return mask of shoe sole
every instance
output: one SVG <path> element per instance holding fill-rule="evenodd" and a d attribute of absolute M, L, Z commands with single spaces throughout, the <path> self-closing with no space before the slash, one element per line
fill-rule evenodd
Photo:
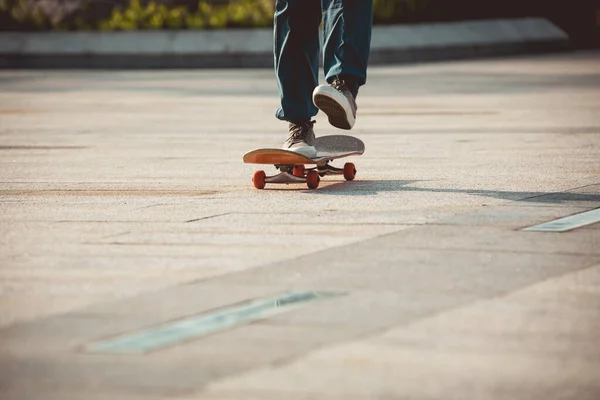
<path fill-rule="evenodd" d="M 328 116 L 329 122 L 331 125 L 340 129 L 348 130 L 352 129 L 354 122 L 353 120 L 349 120 L 349 118 L 353 118 L 351 115 L 351 111 L 347 110 L 331 96 L 343 96 L 341 93 L 337 92 L 337 90 L 332 88 L 332 90 L 336 92 L 326 94 L 316 93 L 313 94 L 313 101 L 316 107 L 323 111 Z M 321 91 L 329 89 L 329 87 L 323 88 L 316 88 Z M 347 103 L 347 98 L 343 98 Z"/>

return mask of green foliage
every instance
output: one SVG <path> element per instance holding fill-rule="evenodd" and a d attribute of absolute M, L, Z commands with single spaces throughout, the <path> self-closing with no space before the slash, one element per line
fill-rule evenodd
<path fill-rule="evenodd" d="M 373 12 L 374 16 L 374 20 L 391 20 L 396 14 L 396 8 L 397 2 L 388 0 L 374 0 L 374 7 Z"/>
<path fill-rule="evenodd" d="M 374 0 L 374 7 L 373 11 L 375 24 L 388 24 L 401 22 L 406 23 L 414 22 L 425 19 L 425 20 L 432 19 L 437 10 L 437 4 L 442 2 L 439 0 Z"/>
<path fill-rule="evenodd" d="M 49 27 L 48 19 L 41 11 L 38 7 L 32 7 L 30 0 L 0 0 L 0 10 L 9 16 L 14 21 L 22 25 L 30 27 L 37 27 L 43 29 Z"/>
<path fill-rule="evenodd" d="M 115 9 L 109 18 L 99 23 L 99 30 L 141 30 L 164 29 L 214 29 L 230 27 L 246 27 L 269 26 L 272 22 L 274 10 L 270 0 L 236 0 L 225 3 L 212 3 L 205 0 L 200 0 L 195 11 L 182 6 L 168 7 L 163 4 L 158 4 L 152 1 L 144 5 L 138 0 L 131 0 L 127 8 L 123 9 L 119 8 Z"/>
<path fill-rule="evenodd" d="M 57 0 L 0 0 L 0 30 L 51 30 L 84 29 L 92 29 L 97 25 L 95 21 L 99 21 L 97 9 L 91 10 L 93 2 L 89 0 L 71 0 L 67 1 Z"/>
<path fill-rule="evenodd" d="M 98 29 L 107 31 L 118 30 L 161 29 L 182 29 L 185 25 L 185 18 L 188 11 L 183 6 L 169 8 L 163 4 L 158 4 L 152 1 L 144 5 L 138 0 L 131 0 L 127 9 L 114 9 L 110 18 L 99 22 Z"/>
<path fill-rule="evenodd" d="M 266 0 L 241 0 L 243 1 L 230 2 L 228 6 L 228 26 L 250 26 L 259 27 L 270 26 L 273 21 L 273 15 L 274 11 L 273 2 Z"/>
<path fill-rule="evenodd" d="M 233 27 L 262 27 L 271 26 L 273 21 L 274 0 L 231 0 L 227 1 L 201 0 L 194 6 L 182 5 L 175 0 L 164 4 L 161 0 L 131 0 L 126 4 L 122 4 L 106 9 L 106 2 L 101 6 L 89 0 L 82 0 L 77 9 L 61 12 L 59 1 L 52 3 L 54 7 L 50 13 L 47 7 L 41 7 L 37 0 L 0 0 L 0 21 L 8 20 L 10 26 L 26 30 L 92 30 L 115 31 L 173 29 L 215 29 Z M 89 5 L 98 7 L 90 12 L 85 12 Z"/>

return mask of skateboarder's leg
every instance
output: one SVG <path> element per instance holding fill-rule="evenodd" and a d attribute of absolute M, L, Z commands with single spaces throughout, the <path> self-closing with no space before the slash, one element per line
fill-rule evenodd
<path fill-rule="evenodd" d="M 373 0 L 323 0 L 324 48 L 324 63 L 325 77 L 330 86 L 324 85 L 316 88 L 313 97 L 315 104 L 328 115 L 331 124 L 342 129 L 351 129 L 354 124 L 356 116 L 356 105 L 355 100 L 359 87 L 365 84 L 367 76 L 367 67 L 370 49 L 373 9 Z"/>
<path fill-rule="evenodd" d="M 312 91 L 318 83 L 319 61 L 319 26 L 321 19 L 321 5 L 320 0 L 276 0 L 274 23 L 274 49 L 275 67 L 281 103 L 276 113 L 276 117 L 289 122 L 289 135 L 283 146 L 285 149 L 299 152 L 309 157 L 316 156 L 316 150 L 313 145 L 314 135 L 312 117 L 316 115 L 318 111 L 312 100 Z"/>
<path fill-rule="evenodd" d="M 281 106 L 277 111 L 276 115 L 279 119 L 293 122 L 297 122 L 309 119 L 316 115 L 318 111 L 312 102 L 311 96 L 313 88 L 318 84 L 319 30 L 319 26 L 321 19 L 321 11 L 320 0 L 276 0 L 276 5 L 274 23 L 274 46 L 275 68 L 281 100 Z"/>

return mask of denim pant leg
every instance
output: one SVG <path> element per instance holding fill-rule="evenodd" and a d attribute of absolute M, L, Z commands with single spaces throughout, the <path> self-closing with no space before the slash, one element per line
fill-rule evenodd
<path fill-rule="evenodd" d="M 321 0 L 276 0 L 274 20 L 274 53 L 275 69 L 281 101 L 281 105 L 275 114 L 278 119 L 294 122 L 299 122 L 310 118 L 316 115 L 318 111 L 312 101 L 312 93 L 318 82 L 319 62 L 319 27 L 321 20 Z"/>
<path fill-rule="evenodd" d="M 373 13 L 373 0 L 322 0 L 323 23 L 324 27 L 324 68 L 326 81 L 330 83 L 338 76 L 351 76 L 354 82 L 358 86 L 364 85 L 367 77 L 367 67 L 370 50 Z"/>

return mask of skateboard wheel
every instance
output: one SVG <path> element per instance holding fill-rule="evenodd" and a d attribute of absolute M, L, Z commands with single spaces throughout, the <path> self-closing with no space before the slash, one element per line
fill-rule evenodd
<path fill-rule="evenodd" d="M 301 164 L 294 166 L 292 174 L 297 177 L 304 177 L 305 170 L 305 166 Z"/>
<path fill-rule="evenodd" d="M 350 181 L 354 179 L 356 175 L 356 169 L 354 164 L 352 163 L 346 163 L 344 166 L 343 174 L 345 179 L 348 181 Z"/>
<path fill-rule="evenodd" d="M 252 180 L 255 188 L 259 189 L 263 189 L 265 187 L 266 181 L 265 183 L 266 176 L 265 172 L 261 170 L 254 172 L 253 178 Z"/>
<path fill-rule="evenodd" d="M 310 170 L 306 176 L 306 182 L 309 189 L 315 189 L 319 186 L 320 178 L 317 172 L 313 170 L 311 172 Z"/>

